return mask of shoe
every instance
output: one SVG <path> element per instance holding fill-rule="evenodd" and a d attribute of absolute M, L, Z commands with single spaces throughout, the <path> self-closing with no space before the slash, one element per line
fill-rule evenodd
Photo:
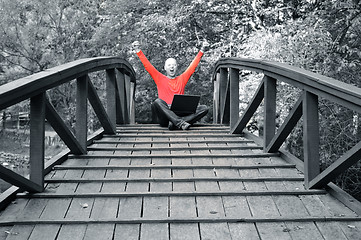
<path fill-rule="evenodd" d="M 182 122 L 181 129 L 184 130 L 189 130 L 190 126 L 191 126 L 188 122 L 184 122 L 183 124 Z"/>
<path fill-rule="evenodd" d="M 169 120 L 168 129 L 171 130 L 176 130 L 177 129 L 175 125 L 170 121 Z"/>

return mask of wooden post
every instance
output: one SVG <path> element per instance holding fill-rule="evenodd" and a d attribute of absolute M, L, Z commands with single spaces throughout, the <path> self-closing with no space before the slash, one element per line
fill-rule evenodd
<path fill-rule="evenodd" d="M 219 101 L 220 107 L 220 115 L 221 113 L 220 120 L 221 122 L 219 123 L 222 123 L 224 111 L 225 104 L 227 93 L 227 88 L 228 72 L 226 68 L 221 68 L 220 71 L 219 85 L 220 97 Z"/>
<path fill-rule="evenodd" d="M 30 99 L 30 180 L 35 183 L 43 187 L 44 185 L 44 156 L 45 148 L 44 144 L 45 136 L 45 93 L 42 93 L 36 96 L 35 96 Z"/>
<path fill-rule="evenodd" d="M 239 70 L 237 69 L 231 68 L 230 71 L 230 127 L 231 129 L 234 127 L 238 120 L 239 116 Z"/>
<path fill-rule="evenodd" d="M 266 76 L 265 76 L 264 80 L 265 86 L 264 91 L 264 137 L 263 135 L 264 141 L 264 150 L 266 150 L 269 144 L 275 135 L 276 121 L 276 90 L 277 92 L 276 85 L 276 79 Z"/>
<path fill-rule="evenodd" d="M 134 97 L 135 91 L 135 83 L 131 82 L 130 85 L 131 85 L 130 90 L 130 100 L 129 104 L 130 112 L 130 122 L 131 124 L 135 124 L 135 104 L 134 99 L 135 95 Z"/>
<path fill-rule="evenodd" d="M 117 96 L 117 106 L 116 104 L 117 110 L 117 121 L 116 119 L 117 124 L 123 124 L 126 122 L 124 112 L 125 114 L 125 90 L 124 92 L 125 86 L 125 79 L 124 74 L 117 69 L 116 68 L 116 73 L 117 91 L 118 91 Z"/>
<path fill-rule="evenodd" d="M 214 81 L 214 89 L 213 112 L 213 123 L 216 124 L 219 122 L 219 98 L 220 100 L 219 89 L 220 75 L 217 71 L 216 75 L 216 79 Z"/>
<path fill-rule="evenodd" d="M 107 107 L 107 113 L 113 125 L 115 126 L 116 122 L 116 82 L 115 69 L 108 69 L 106 72 L 106 87 Z"/>
<path fill-rule="evenodd" d="M 307 91 L 304 93 L 303 110 L 304 121 L 303 132 L 304 158 L 304 166 L 305 184 L 306 188 L 309 188 L 309 182 L 314 178 L 320 173 L 319 162 L 319 128 L 318 105 L 318 96 Z"/>
<path fill-rule="evenodd" d="M 88 129 L 87 124 L 87 104 L 88 82 L 88 76 L 86 75 L 77 79 L 76 111 L 76 136 L 78 141 L 83 149 L 87 149 L 87 133 Z"/>
<path fill-rule="evenodd" d="M 130 76 L 126 74 L 124 75 L 125 77 L 125 90 L 125 106 L 124 110 L 125 118 L 125 123 L 129 124 L 130 122 L 130 117 L 129 119 L 130 113 L 130 105 L 129 107 L 130 101 Z"/>

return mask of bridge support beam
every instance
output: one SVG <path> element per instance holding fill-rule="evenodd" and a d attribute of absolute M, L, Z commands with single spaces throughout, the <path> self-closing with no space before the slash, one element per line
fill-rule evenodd
<path fill-rule="evenodd" d="M 238 120 L 239 116 L 239 70 L 237 69 L 231 68 L 230 71 L 230 128 L 232 129 L 236 124 Z"/>
<path fill-rule="evenodd" d="M 76 106 L 76 136 L 78 141 L 83 149 L 87 149 L 87 130 L 88 132 L 87 123 L 87 104 L 88 82 L 88 76 L 86 75 L 77 79 L 77 85 Z"/>
<path fill-rule="evenodd" d="M 265 86 L 264 89 L 265 93 L 264 94 L 264 135 L 264 150 L 266 150 L 269 144 L 275 135 L 276 121 L 275 123 L 276 115 L 276 79 L 266 76 L 265 75 L 264 82 Z"/>
<path fill-rule="evenodd" d="M 44 142 L 45 138 L 45 102 L 46 98 L 44 92 L 40 94 L 31 98 L 30 103 L 30 180 L 43 189 L 36 189 L 40 192 L 43 191 L 44 181 L 44 154 L 45 146 Z"/>
<path fill-rule="evenodd" d="M 319 160 L 319 128 L 318 105 L 318 96 L 306 91 L 304 95 L 303 108 L 303 115 L 304 119 L 303 134 L 304 156 L 304 166 L 305 184 L 306 188 L 309 188 L 309 182 L 314 178 L 320 173 Z"/>

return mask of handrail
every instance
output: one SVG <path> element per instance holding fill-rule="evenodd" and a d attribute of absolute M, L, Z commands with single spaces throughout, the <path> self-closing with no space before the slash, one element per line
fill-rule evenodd
<path fill-rule="evenodd" d="M 87 102 L 89 101 L 104 130 L 96 132 L 100 135 L 104 133 L 109 134 L 116 134 L 116 124 L 129 123 L 134 123 L 135 119 L 134 112 L 135 72 L 131 65 L 124 59 L 116 57 L 97 57 L 74 61 L 22 78 L 0 86 L 0 110 L 8 107 L 30 98 L 30 173 L 28 179 L 0 165 L 0 177 L 6 181 L 18 187 L 22 190 L 33 192 L 40 192 L 44 190 L 44 154 L 45 120 L 47 120 L 69 149 L 65 154 L 83 154 L 87 152 L 88 138 L 87 134 L 88 130 L 87 123 Z M 49 100 L 47 90 L 51 89 L 75 79 L 77 83 L 76 100 L 76 118 L 75 135 L 71 130 L 63 121 Z M 91 72 L 106 71 L 106 108 L 102 103 L 88 75 Z M 64 157 L 57 157 L 57 161 L 64 161 Z"/>
<path fill-rule="evenodd" d="M 358 161 L 361 154 L 361 141 L 357 144 L 322 172 L 320 172 L 319 159 L 319 124 L 318 109 L 319 97 L 321 97 L 360 113 L 361 109 L 361 88 L 315 73 L 282 63 L 254 59 L 234 58 L 224 58 L 216 62 L 212 77 L 214 84 L 214 123 L 226 123 L 231 125 L 231 133 L 235 134 L 244 133 L 251 134 L 244 130 L 247 124 L 263 100 L 264 107 L 264 127 L 262 143 L 265 152 L 271 153 L 281 151 L 280 147 L 294 128 L 301 117 L 303 117 L 303 134 L 304 156 L 303 167 L 305 178 L 305 187 L 310 188 L 323 188 L 336 177 Z M 276 133 L 276 85 L 277 81 L 285 82 L 301 90 L 302 94 L 293 107 L 283 124 Z M 241 117 L 239 117 L 239 83 L 241 70 L 253 71 L 263 73 L 264 77 L 253 98 Z"/>

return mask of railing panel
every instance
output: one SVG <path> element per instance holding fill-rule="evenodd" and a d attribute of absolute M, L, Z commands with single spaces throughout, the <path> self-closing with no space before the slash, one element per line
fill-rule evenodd
<path fill-rule="evenodd" d="M 239 70 L 237 69 L 231 68 L 230 71 L 230 127 L 233 128 L 237 122 L 239 118 Z"/>
<path fill-rule="evenodd" d="M 16 173 L 0 165 L 0 176 L 4 179 L 26 191 L 35 192 L 43 191 L 44 185 L 44 159 L 45 119 L 47 119 L 53 128 L 64 142 L 70 149 L 63 152 L 65 156 L 55 156 L 50 162 L 51 166 L 64 160 L 68 154 L 82 154 L 86 153 L 87 146 L 92 140 L 88 139 L 87 118 L 87 106 L 89 101 L 104 130 L 96 131 L 96 135 L 100 135 L 104 133 L 111 134 L 116 132 L 115 125 L 120 115 L 121 119 L 120 123 L 128 123 L 135 120 L 135 108 L 134 104 L 135 82 L 135 72 L 128 62 L 116 57 L 98 57 L 100 58 L 83 59 L 52 68 L 47 70 L 0 86 L 0 110 L 30 98 L 30 179 L 27 179 Z M 71 130 L 64 122 L 59 115 L 46 96 L 46 91 L 73 80 L 77 78 L 76 103 L 76 117 L 75 135 Z M 106 71 L 106 77 L 105 81 L 107 85 L 106 90 L 107 105 L 106 111 L 93 85 L 90 81 L 88 74 L 97 71 Z M 17 192 L 19 188 L 12 188 L 15 189 L 12 194 L 7 193 L 7 199 Z M 97 136 L 92 136 L 91 139 L 95 138 Z"/>
<path fill-rule="evenodd" d="M 361 89 L 334 79 L 327 77 L 285 64 L 259 60 L 255 59 L 225 58 L 218 61 L 215 66 L 212 77 L 215 87 L 214 100 L 215 104 L 214 109 L 214 114 L 215 122 L 219 122 L 219 118 L 224 112 L 224 107 L 227 103 L 224 90 L 223 92 L 225 81 L 221 81 L 222 77 L 225 79 L 225 73 L 226 69 L 231 69 L 229 75 L 233 84 L 232 79 L 236 79 L 236 70 L 242 70 L 253 71 L 263 73 L 264 78 L 250 103 L 242 115 L 234 125 L 233 122 L 236 118 L 233 114 L 235 107 L 230 107 L 231 115 L 231 133 L 238 134 L 243 132 L 257 142 L 263 144 L 264 151 L 271 153 L 279 151 L 285 156 L 285 151 L 280 148 L 303 115 L 303 142 L 304 156 L 303 167 L 305 175 L 305 183 L 306 187 L 318 188 L 324 187 L 333 179 L 348 168 L 357 161 L 361 152 L 361 143 L 357 144 L 342 157 L 321 173 L 320 172 L 320 155 L 319 151 L 320 145 L 320 137 L 318 105 L 318 99 L 323 98 L 335 103 L 339 104 L 353 111 L 361 113 Z M 298 100 L 280 128 L 275 134 L 276 126 L 275 127 L 276 112 L 276 85 L 277 81 L 284 82 L 303 91 L 302 97 Z M 263 140 L 259 137 L 251 133 L 244 130 L 263 100 L 264 102 L 264 125 Z M 231 101 L 230 105 L 234 106 L 233 100 L 238 102 L 238 98 L 233 95 L 237 93 L 231 86 Z M 290 158 L 290 154 L 287 154 L 287 158 Z M 298 158 L 293 156 L 293 160 Z M 222 84 L 224 85 L 217 89 Z"/>

